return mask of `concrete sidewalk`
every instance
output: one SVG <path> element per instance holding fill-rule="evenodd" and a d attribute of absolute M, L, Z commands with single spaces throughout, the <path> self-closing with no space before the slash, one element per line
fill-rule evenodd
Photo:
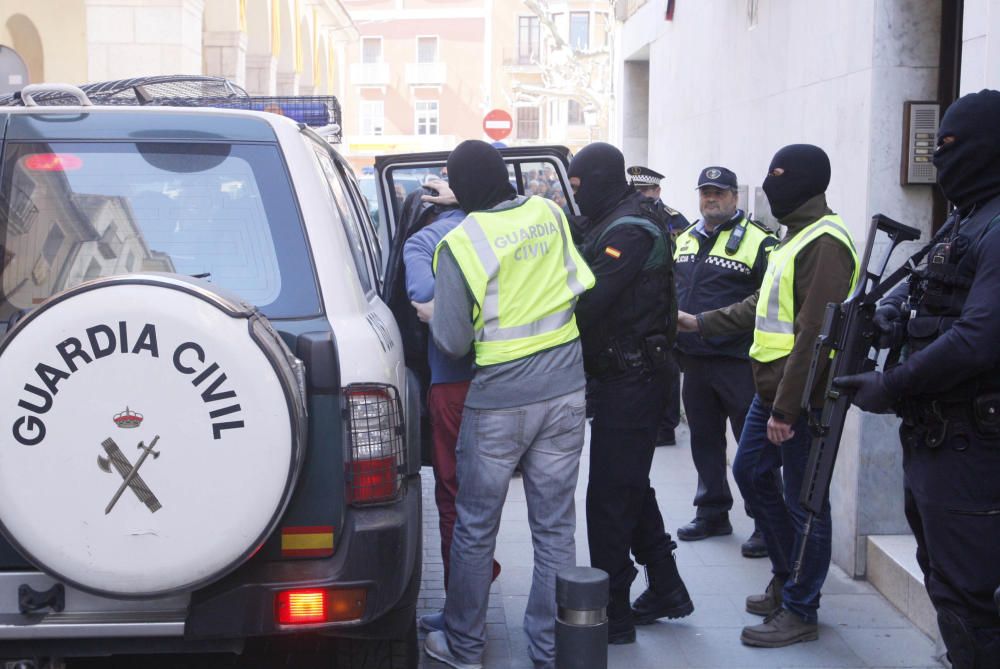
<path fill-rule="evenodd" d="M 791 667 L 875 667 L 942 668 L 934 657 L 934 644 L 866 582 L 849 579 L 837 566 L 832 568 L 823 590 L 819 640 L 780 649 L 760 649 L 743 646 L 738 639 L 742 627 L 762 620 L 743 611 L 745 595 L 761 592 L 771 577 L 768 559 L 749 560 L 740 555 L 739 546 L 752 531 L 752 521 L 743 514 L 739 499 L 731 516 L 735 531 L 732 536 L 680 544 L 676 554 L 682 575 L 694 601 L 696 611 L 688 618 L 638 628 L 637 644 L 610 647 L 608 667 L 628 669 Z M 522 624 L 532 572 L 532 549 L 522 482 L 516 477 L 511 483 L 498 538 L 496 556 L 504 571 L 493 585 L 487 623 L 489 640 L 484 663 L 487 669 L 531 669 Z M 697 477 L 690 456 L 686 425 L 680 425 L 677 446 L 657 448 L 651 476 L 668 531 L 673 532 L 694 517 L 692 502 Z M 443 578 L 432 471 L 424 468 L 424 570 L 419 615 L 439 610 L 444 604 Z M 589 565 L 584 505 L 587 479 L 588 451 L 585 447 L 576 495 L 578 524 L 576 538 L 579 565 Z M 421 645 L 421 667 L 433 668 L 445 667 L 423 654 Z M 647 586 L 642 574 L 632 586 L 633 599 Z M 730 479 L 734 496 L 739 490 Z"/>

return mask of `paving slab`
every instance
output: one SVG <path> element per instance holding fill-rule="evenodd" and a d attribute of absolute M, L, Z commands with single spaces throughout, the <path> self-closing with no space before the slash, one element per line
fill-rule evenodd
<path fill-rule="evenodd" d="M 940 669 L 933 642 L 868 583 L 850 578 L 834 565 L 825 584 L 820 607 L 820 640 L 779 649 L 749 648 L 738 641 L 742 626 L 759 623 L 761 619 L 745 612 L 745 596 L 763 591 L 771 576 L 768 559 L 743 559 L 738 549 L 753 529 L 752 520 L 744 516 L 736 485 L 730 477 L 730 487 L 737 498 L 731 518 L 735 533 L 698 542 L 678 542 L 678 566 L 695 603 L 695 613 L 684 619 L 639 627 L 636 644 L 609 647 L 608 667 L 612 669 L 672 669 L 676 668 L 749 669 L 760 667 L 784 669 L 883 668 Z M 532 577 L 532 548 L 523 483 L 516 476 L 511 483 L 498 535 L 496 557 L 504 569 L 492 587 L 487 619 L 486 669 L 532 669 L 522 622 Z M 684 424 L 677 430 L 678 446 L 657 448 L 651 476 L 667 529 L 672 534 L 695 515 L 692 498 L 698 480 L 690 456 L 688 431 Z M 438 611 L 444 603 L 443 574 L 431 469 L 424 467 L 424 566 L 419 613 Z M 586 446 L 577 488 L 577 564 L 589 565 L 584 505 L 588 472 Z M 436 669 L 446 666 L 421 654 L 421 668 Z M 641 572 L 631 589 L 635 598 L 647 587 Z"/>

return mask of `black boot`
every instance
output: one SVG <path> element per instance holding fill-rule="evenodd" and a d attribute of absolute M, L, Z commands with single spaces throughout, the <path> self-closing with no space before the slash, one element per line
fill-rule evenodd
<path fill-rule="evenodd" d="M 664 617 L 672 619 L 681 618 L 691 614 L 695 608 L 679 573 L 672 552 L 667 559 L 647 566 L 648 587 L 632 605 L 635 625 L 646 625 Z"/>
<path fill-rule="evenodd" d="M 609 624 L 608 631 L 608 643 L 614 645 L 634 643 L 636 639 L 635 623 L 632 609 L 629 604 L 629 584 L 611 590 L 607 611 Z"/>

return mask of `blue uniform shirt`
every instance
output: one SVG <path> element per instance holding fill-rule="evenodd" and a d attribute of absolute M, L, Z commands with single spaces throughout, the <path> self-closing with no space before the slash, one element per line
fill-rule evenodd
<path fill-rule="evenodd" d="M 435 220 L 413 235 L 404 245 L 403 256 L 406 272 L 406 288 L 410 300 L 417 302 L 427 302 L 434 298 L 434 276 L 432 264 L 435 249 L 439 241 L 449 232 L 463 221 L 466 214 L 457 208 L 442 212 Z M 429 337 L 428 358 L 431 374 L 431 383 L 449 383 L 471 380 L 473 373 L 474 351 L 459 359 L 452 358 L 443 353 L 434 343 L 433 337 Z"/>

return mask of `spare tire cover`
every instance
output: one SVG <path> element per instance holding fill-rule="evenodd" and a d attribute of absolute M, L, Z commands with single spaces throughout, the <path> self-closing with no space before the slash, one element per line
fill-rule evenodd
<path fill-rule="evenodd" d="M 4 535 L 29 560 L 58 579 L 90 592 L 117 597 L 144 597 L 190 590 L 223 576 L 247 559 L 271 533 L 285 508 L 301 464 L 305 426 L 301 362 L 295 360 L 266 320 L 250 306 L 210 290 L 210 285 L 170 275 L 132 275 L 89 282 L 50 299 L 19 323 L 0 347 L 0 428 L 5 436 L 0 454 L 0 521 Z"/>

